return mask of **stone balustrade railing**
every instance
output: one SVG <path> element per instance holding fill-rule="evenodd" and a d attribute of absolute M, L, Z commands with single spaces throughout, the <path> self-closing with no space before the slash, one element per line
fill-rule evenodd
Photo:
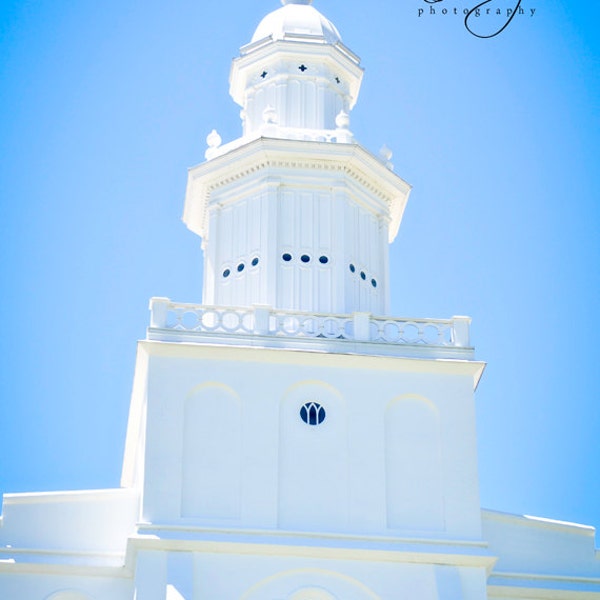
<path fill-rule="evenodd" d="M 264 338 L 305 338 L 385 344 L 445 348 L 459 348 L 470 349 L 469 336 L 470 317 L 456 317 L 449 319 L 411 319 L 374 316 L 370 313 L 358 312 L 347 315 L 313 313 L 274 309 L 268 306 L 238 307 L 211 306 L 170 302 L 169 298 L 152 298 L 150 302 L 151 316 L 149 339 L 174 339 L 172 334 L 198 334 L 212 336 L 260 336 Z"/>

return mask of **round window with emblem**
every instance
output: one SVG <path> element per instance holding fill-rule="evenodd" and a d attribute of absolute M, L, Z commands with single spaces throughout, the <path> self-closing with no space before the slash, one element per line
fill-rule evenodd
<path fill-rule="evenodd" d="M 323 406 L 316 402 L 306 402 L 300 409 L 300 416 L 304 423 L 311 426 L 316 426 L 321 424 L 325 420 L 326 412 Z"/>

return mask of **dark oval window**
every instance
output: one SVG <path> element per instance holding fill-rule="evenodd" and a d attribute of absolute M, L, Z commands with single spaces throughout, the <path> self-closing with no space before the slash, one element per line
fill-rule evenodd
<path fill-rule="evenodd" d="M 282 259 L 287 262 L 288 262 L 292 260 L 292 258 L 291 254 L 287 253 L 285 253 L 282 255 Z"/>
<path fill-rule="evenodd" d="M 230 274 L 231 273 L 230 269 L 225 269 L 222 274 L 224 278 L 227 278 Z"/>
<path fill-rule="evenodd" d="M 258 257 L 254 257 L 251 262 L 252 267 L 253 266 L 255 266 L 259 263 L 259 259 Z"/>
<path fill-rule="evenodd" d="M 238 263 L 237 270 L 238 272 L 242 272 L 243 271 L 245 267 L 244 263 L 240 263 L 239 265 Z"/>
<path fill-rule="evenodd" d="M 301 260 L 302 262 L 307 263 L 310 261 L 310 257 L 307 255 L 305 254 L 301 256 Z"/>
<path fill-rule="evenodd" d="M 325 409 L 319 404 L 315 402 L 308 402 L 301 407 L 300 411 L 300 415 L 302 419 L 305 423 L 309 425 L 314 426 L 321 424 L 325 420 L 326 414 Z"/>
<path fill-rule="evenodd" d="M 371 284 L 375 289 L 377 286 L 377 281 L 375 279 L 371 279 Z"/>
<path fill-rule="evenodd" d="M 329 259 L 328 258 L 328 257 L 323 255 L 319 257 L 319 262 L 322 264 L 327 264 Z"/>
<path fill-rule="evenodd" d="M 356 270 L 356 269 L 354 265 L 355 264 L 351 264 L 349 265 L 349 269 L 353 274 Z"/>
<path fill-rule="evenodd" d="M 364 280 L 366 279 L 366 275 L 364 271 L 361 271 L 360 274 L 361 279 Z"/>

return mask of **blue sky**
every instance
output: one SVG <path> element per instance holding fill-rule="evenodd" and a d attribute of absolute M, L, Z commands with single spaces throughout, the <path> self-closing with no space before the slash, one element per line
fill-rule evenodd
<path fill-rule="evenodd" d="M 315 6 L 336 24 L 346 44 L 360 56 L 366 72 L 359 101 L 351 116 L 351 128 L 363 146 L 375 153 L 385 142 L 394 152 L 396 172 L 414 186 L 398 238 L 391 249 L 392 313 L 399 316 L 436 317 L 470 314 L 476 357 L 489 363 L 477 393 L 481 494 L 484 507 L 600 526 L 600 454 L 597 443 L 600 424 L 600 355 L 596 323 L 600 286 L 600 185 L 597 175 L 600 135 L 600 9 L 594 4 L 540 0 L 522 0 L 524 15 L 517 15 L 500 35 L 484 40 L 471 35 L 453 9 L 472 8 L 479 0 L 443 0 L 431 6 L 422 0 L 389 1 L 315 0 Z M 187 168 L 204 160 L 205 136 L 215 127 L 226 142 L 240 135 L 239 109 L 228 96 L 229 63 L 266 13 L 279 7 L 278 0 L 218 3 L 191 1 L 4 0 L 0 6 L 0 160 L 2 327 L 0 342 L 0 493 L 118 486 L 137 341 L 145 336 L 150 296 L 167 296 L 178 301 L 201 301 L 201 255 L 199 239 L 181 223 Z M 482 19 L 475 26 L 491 30 L 504 20 Z M 512 3 L 492 0 L 488 5 L 505 11 Z"/>

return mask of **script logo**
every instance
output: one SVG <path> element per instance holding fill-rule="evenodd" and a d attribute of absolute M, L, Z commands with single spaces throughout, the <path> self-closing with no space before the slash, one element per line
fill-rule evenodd
<path fill-rule="evenodd" d="M 504 31 L 516 16 L 527 15 L 533 17 L 536 12 L 536 8 L 531 8 L 526 11 L 521 5 L 523 0 L 517 0 L 516 5 L 502 8 L 498 6 L 487 6 L 495 0 L 484 0 L 472 8 L 459 8 L 455 6 L 451 8 L 432 6 L 445 1 L 443 0 L 423 0 L 426 4 L 430 5 L 429 9 L 421 8 L 418 9 L 418 17 L 422 17 L 424 14 L 433 15 L 440 15 L 444 16 L 450 14 L 459 15 L 464 15 L 464 25 L 468 32 L 476 37 L 484 39 L 495 37 Z M 493 26 L 490 32 L 483 33 L 483 22 L 488 23 L 493 20 Z"/>

